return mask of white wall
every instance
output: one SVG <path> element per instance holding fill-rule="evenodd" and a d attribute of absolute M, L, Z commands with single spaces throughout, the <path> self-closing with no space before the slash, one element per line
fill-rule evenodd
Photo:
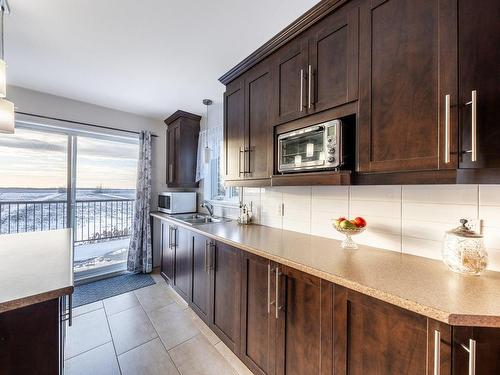
<path fill-rule="evenodd" d="M 74 100 L 14 86 L 8 86 L 9 100 L 14 101 L 17 111 L 69 120 L 82 122 L 134 131 L 149 130 L 159 137 L 153 138 L 152 179 L 152 210 L 156 208 L 157 195 L 158 191 L 165 190 L 166 173 L 165 164 L 166 153 L 165 126 L 162 120 L 149 118 L 125 112 Z M 154 236 L 156 253 L 154 256 L 155 264 L 159 265 L 159 256 L 158 251 L 159 247 L 157 231 Z"/>
<path fill-rule="evenodd" d="M 335 231 L 332 226 L 332 220 L 341 216 L 352 218 L 360 215 L 368 221 L 368 230 L 354 238 L 356 242 L 376 247 L 441 260 L 441 246 L 445 231 L 458 226 L 460 218 L 482 219 L 486 245 L 489 253 L 489 269 L 500 271 L 500 185 L 406 185 L 402 186 L 327 186 L 256 188 L 244 188 L 244 201 L 253 203 L 256 223 L 330 238 L 343 239 L 342 235 Z M 284 204 L 284 216 L 281 215 L 281 204 Z"/>

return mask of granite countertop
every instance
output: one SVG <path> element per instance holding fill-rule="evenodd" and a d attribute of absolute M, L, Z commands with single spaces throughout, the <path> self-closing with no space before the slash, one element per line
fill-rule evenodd
<path fill-rule="evenodd" d="M 0 239 L 0 313 L 12 310 L 67 295 L 73 293 L 73 271 L 72 264 L 73 259 L 71 230 L 67 229 L 2 235 Z"/>
<path fill-rule="evenodd" d="M 234 222 L 218 223 L 190 226 L 173 220 L 179 225 L 206 236 L 291 267 L 406 309 L 452 325 L 471 326 L 500 327 L 500 272 L 488 271 L 480 276 L 468 276 L 457 274 L 451 271 L 440 261 L 360 245 L 359 250 L 347 250 L 340 248 L 341 241 L 258 225 L 241 226 Z M 168 215 L 154 212 L 151 216 L 165 220 L 172 220 Z"/>

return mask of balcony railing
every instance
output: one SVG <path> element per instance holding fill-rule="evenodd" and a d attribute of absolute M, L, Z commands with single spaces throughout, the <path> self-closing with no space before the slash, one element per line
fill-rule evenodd
<path fill-rule="evenodd" d="M 112 200 L 77 200 L 74 207 L 75 213 L 75 243 L 92 243 L 110 239 L 128 237 L 131 232 L 133 219 L 134 199 L 114 199 Z M 63 200 L 54 200 L 50 201 L 0 201 L 0 234 L 4 234 L 62 229 L 67 227 L 67 202 Z"/>

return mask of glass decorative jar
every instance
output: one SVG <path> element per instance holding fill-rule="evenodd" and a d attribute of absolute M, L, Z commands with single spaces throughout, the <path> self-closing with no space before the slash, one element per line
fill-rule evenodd
<path fill-rule="evenodd" d="M 466 226 L 467 220 L 461 219 L 460 221 L 462 225 L 456 228 L 446 232 L 443 245 L 442 254 L 444 263 L 452 270 L 459 273 L 470 275 L 479 275 L 487 266 L 488 262 L 488 258 L 482 235 L 470 229 Z"/>

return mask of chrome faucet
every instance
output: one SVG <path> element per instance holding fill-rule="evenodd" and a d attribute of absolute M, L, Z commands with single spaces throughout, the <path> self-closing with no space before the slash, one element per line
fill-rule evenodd
<path fill-rule="evenodd" d="M 212 204 L 208 201 L 206 200 L 205 199 L 201 205 L 201 207 L 206 208 L 209 213 L 210 216 L 212 217 L 214 213 L 214 208 Z"/>

